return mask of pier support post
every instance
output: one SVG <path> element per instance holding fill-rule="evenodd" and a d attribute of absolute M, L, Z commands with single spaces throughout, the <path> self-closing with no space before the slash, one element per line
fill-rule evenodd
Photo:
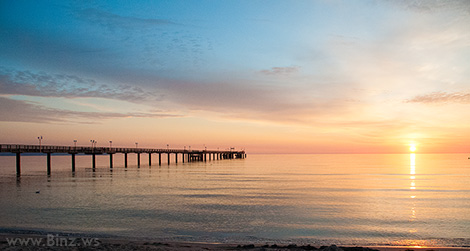
<path fill-rule="evenodd" d="M 20 176 L 21 174 L 21 159 L 20 154 L 21 156 L 20 152 L 17 152 L 16 155 L 16 172 L 17 176 Z"/>
<path fill-rule="evenodd" d="M 169 166 L 170 162 L 170 154 L 168 151 L 167 158 L 167 162 L 169 163 L 167 163 Z"/>
<path fill-rule="evenodd" d="M 182 163 L 185 163 L 185 154 L 183 151 L 182 156 Z"/>
<path fill-rule="evenodd" d="M 149 166 L 151 166 L 152 162 L 151 155 L 150 151 L 149 153 Z"/>
<path fill-rule="evenodd" d="M 72 171 L 74 174 L 75 170 L 75 153 L 72 153 L 71 156 Z"/>
<path fill-rule="evenodd" d="M 96 154 L 92 154 L 92 167 L 93 173 L 95 171 L 96 165 Z"/>
<path fill-rule="evenodd" d="M 127 152 L 125 153 L 124 154 L 124 164 L 126 169 L 128 166 L 128 161 L 127 156 L 128 158 L 127 154 L 128 156 Z"/>
<path fill-rule="evenodd" d="M 113 167 L 113 154 L 111 153 L 109 154 L 110 158 L 110 169 L 114 168 Z"/>
<path fill-rule="evenodd" d="M 211 153 L 207 154 L 209 155 L 209 160 L 212 160 L 212 154 Z"/>
<path fill-rule="evenodd" d="M 47 175 L 50 175 L 51 173 L 51 153 L 47 153 Z"/>
<path fill-rule="evenodd" d="M 159 153 L 159 164 L 161 167 L 161 153 Z"/>
<path fill-rule="evenodd" d="M 140 167 L 140 153 L 137 153 L 137 165 L 139 169 Z"/>
<path fill-rule="evenodd" d="M 175 153 L 175 163 L 178 163 L 178 153 Z"/>

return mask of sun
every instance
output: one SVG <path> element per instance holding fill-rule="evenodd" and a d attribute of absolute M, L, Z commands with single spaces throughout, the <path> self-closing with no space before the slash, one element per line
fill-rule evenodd
<path fill-rule="evenodd" d="M 410 144 L 409 150 L 411 151 L 409 152 L 415 152 L 417 149 L 416 144 Z"/>

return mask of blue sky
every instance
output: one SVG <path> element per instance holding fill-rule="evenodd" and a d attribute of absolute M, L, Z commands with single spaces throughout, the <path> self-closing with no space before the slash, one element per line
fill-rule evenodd
<path fill-rule="evenodd" d="M 208 127 L 220 133 L 216 136 L 206 135 L 208 142 L 236 141 L 238 145 L 249 145 L 258 151 L 277 145 L 272 151 L 308 148 L 312 151 L 347 152 L 353 149 L 371 149 L 376 144 L 386 141 L 381 151 L 396 151 L 394 146 L 413 141 L 438 142 L 464 135 L 467 119 L 462 120 L 470 102 L 469 67 L 470 49 L 470 5 L 468 1 L 406 1 L 368 0 L 358 1 L 321 0 L 313 1 L 0 1 L 0 100 L 3 128 L 10 136 L 3 135 L 1 141 L 29 142 L 37 134 L 48 133 L 53 141 L 54 131 L 75 129 L 84 132 L 73 136 L 64 134 L 50 143 L 65 143 L 64 137 L 89 137 L 85 134 L 94 127 L 82 128 L 83 124 L 106 125 L 116 131 L 108 136 L 116 138 L 123 126 L 140 128 L 142 123 L 160 125 L 171 135 L 188 124 L 196 125 L 188 137 Z M 232 131 L 242 127 L 251 137 L 223 137 L 225 130 Z M 259 144 L 245 143 L 257 134 L 261 139 Z M 435 117 L 436 110 L 445 114 L 445 123 Z M 26 128 L 31 134 L 20 136 L 16 128 Z M 166 136 L 165 141 L 171 141 L 171 136 L 153 135 L 147 141 Z M 177 138 L 176 145 L 185 144 L 183 138 Z M 466 144 L 462 141 L 456 144 L 460 147 Z M 320 142 L 308 143 L 320 138 Z"/>

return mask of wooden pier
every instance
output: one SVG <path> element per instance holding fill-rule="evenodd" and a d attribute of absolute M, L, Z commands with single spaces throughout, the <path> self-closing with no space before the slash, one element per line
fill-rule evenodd
<path fill-rule="evenodd" d="M 72 172 L 75 172 L 75 156 L 78 154 L 83 154 L 92 155 L 92 167 L 94 171 L 96 167 L 96 155 L 108 154 L 110 159 L 109 165 L 112 170 L 113 166 L 113 154 L 120 153 L 124 154 L 124 166 L 126 169 L 128 165 L 127 162 L 129 153 L 135 153 L 137 156 L 137 167 L 140 167 L 140 154 L 148 154 L 150 167 L 152 164 L 152 154 L 158 154 L 158 162 L 160 166 L 162 162 L 162 154 L 167 154 L 167 164 L 170 164 L 170 155 L 175 154 L 175 163 L 178 163 L 178 155 L 182 156 L 182 162 L 204 161 L 211 160 L 236 159 L 244 159 L 246 155 L 245 151 L 221 150 L 197 150 L 175 149 L 130 148 L 108 147 L 88 147 L 64 146 L 32 145 L 10 144 L 0 144 L 0 152 L 4 152 L 16 154 L 16 170 L 17 176 L 21 176 L 21 153 L 43 153 L 47 155 L 47 174 L 51 175 L 51 154 L 70 154 L 72 159 L 71 163 L 72 167 Z"/>

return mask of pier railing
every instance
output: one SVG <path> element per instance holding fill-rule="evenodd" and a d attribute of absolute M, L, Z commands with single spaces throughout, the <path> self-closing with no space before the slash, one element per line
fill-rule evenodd
<path fill-rule="evenodd" d="M 13 144 L 0 144 L 0 152 L 21 153 L 84 153 L 88 154 L 94 152 L 95 154 L 114 153 L 209 153 L 231 153 L 235 154 L 240 153 L 245 153 L 245 151 L 221 150 L 199 150 L 177 149 L 168 149 L 160 148 L 162 149 L 150 148 L 132 148 L 110 147 L 99 147 L 67 146 L 35 145 Z"/>

